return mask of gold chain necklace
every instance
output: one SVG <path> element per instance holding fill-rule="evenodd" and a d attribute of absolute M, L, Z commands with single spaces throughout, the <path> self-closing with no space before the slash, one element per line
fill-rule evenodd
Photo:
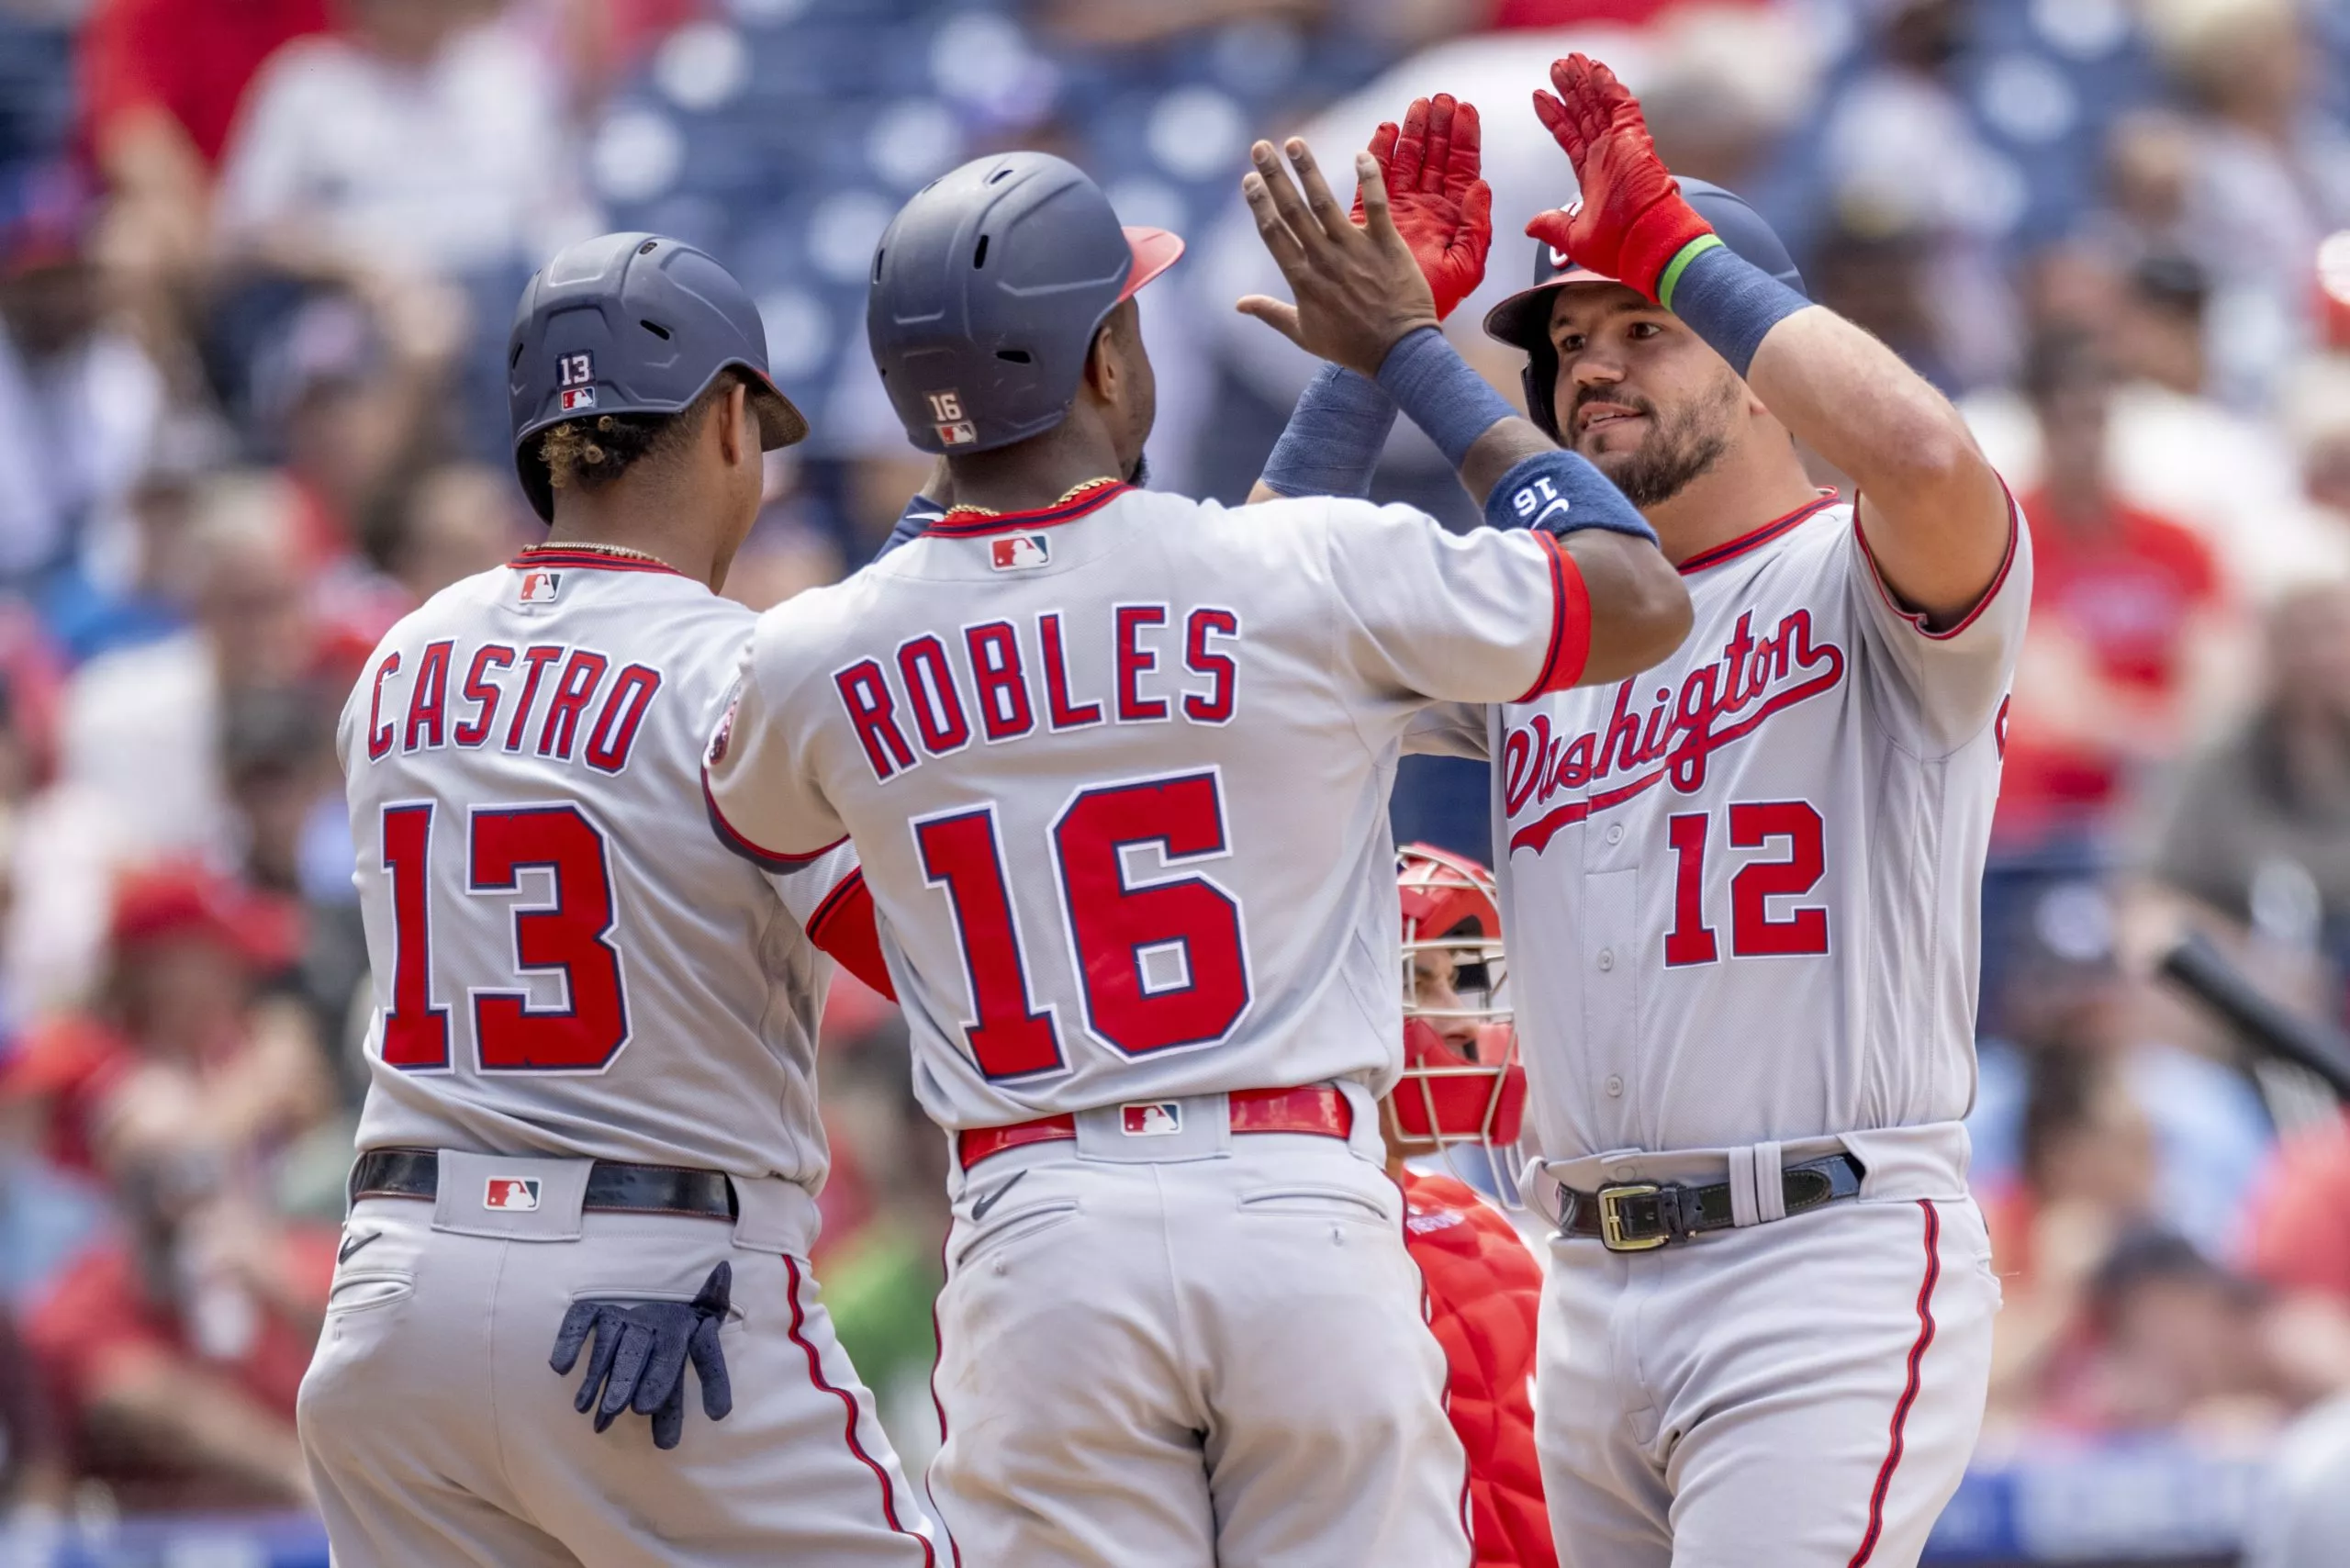
<path fill-rule="evenodd" d="M 539 551 L 574 551 L 594 553 L 620 558 L 647 562 L 673 571 L 677 570 L 666 561 L 652 554 L 630 547 L 606 543 L 585 542 L 551 542 L 544 545 L 532 547 L 531 554 Z"/>
<path fill-rule="evenodd" d="M 1102 487 L 1120 483 L 1114 476 L 1104 476 L 1082 481 L 1069 487 L 1049 507 L 1036 510 L 1051 510 L 1069 504 L 1087 492 Z M 949 508 L 945 515 L 949 517 L 960 514 L 985 517 L 1000 517 L 1004 515 L 1000 510 L 968 504 L 958 504 Z"/>

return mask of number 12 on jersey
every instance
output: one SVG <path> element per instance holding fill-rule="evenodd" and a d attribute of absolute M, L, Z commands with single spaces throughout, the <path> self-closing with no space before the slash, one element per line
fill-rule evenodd
<path fill-rule="evenodd" d="M 1200 873 L 1136 883 L 1127 874 L 1129 852 L 1155 850 L 1169 870 L 1230 855 L 1217 773 L 1211 771 L 1085 788 L 1076 792 L 1045 836 L 1089 1032 L 1128 1057 L 1212 1044 L 1226 1036 L 1249 1004 L 1251 991 L 1241 905 L 1225 889 Z M 912 826 L 924 878 L 948 898 L 976 1014 L 965 1026 L 966 1040 L 981 1074 L 995 1081 L 1056 1073 L 1067 1068 L 1056 1007 L 1035 997 L 996 807 L 993 801 L 917 820 Z"/>

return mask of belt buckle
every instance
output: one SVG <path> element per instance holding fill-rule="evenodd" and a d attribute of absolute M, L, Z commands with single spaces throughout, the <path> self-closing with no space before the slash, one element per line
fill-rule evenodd
<path fill-rule="evenodd" d="M 1634 1183 L 1601 1188 L 1596 1193 L 1604 1249 L 1613 1252 L 1639 1252 L 1664 1247 L 1673 1239 L 1672 1226 L 1662 1201 L 1662 1187 L 1656 1183 Z M 1627 1214 L 1632 1204 L 1646 1210 Z"/>

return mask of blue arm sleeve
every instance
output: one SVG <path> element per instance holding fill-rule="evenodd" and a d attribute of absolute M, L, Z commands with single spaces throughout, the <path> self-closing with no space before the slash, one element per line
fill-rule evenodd
<path fill-rule="evenodd" d="M 1380 386 L 1343 367 L 1326 364 L 1303 392 L 1290 420 L 1264 467 L 1260 479 L 1268 487 L 1285 497 L 1317 495 L 1363 497 L 1368 493 L 1371 474 L 1393 422 L 1396 404 Z"/>

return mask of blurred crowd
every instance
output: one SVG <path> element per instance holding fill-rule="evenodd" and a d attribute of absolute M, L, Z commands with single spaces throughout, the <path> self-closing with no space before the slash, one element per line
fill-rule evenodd
<path fill-rule="evenodd" d="M 1269 279 L 1236 187 L 1250 136 L 1300 129 L 1329 158 L 1423 91 L 1480 101 L 1501 227 L 1488 285 L 1452 330 L 1512 397 L 1516 367 L 1474 324 L 1526 272 L 1522 218 L 1572 196 L 1569 170 L 1523 105 L 1553 55 L 1587 48 L 1639 91 L 1673 166 L 1741 189 L 1786 235 L 1816 295 L 1891 342 L 1962 404 L 2034 524 L 2034 622 L 2009 712 L 2006 783 L 1986 897 L 1977 1172 L 2007 1291 L 1989 1442 L 2175 1429 L 2260 1442 L 2350 1391 L 2350 1122 L 2307 1074 L 2263 1060 L 2154 978 L 2164 945 L 2199 930 L 2309 1018 L 2350 1021 L 2350 10 L 2288 0 L 0 0 L 0 1500 L 79 1511 L 302 1502 L 291 1411 L 330 1275 L 357 1092 L 364 972 L 332 736 L 357 663 L 389 622 L 445 584 L 504 560 L 534 532 L 505 454 L 503 332 L 534 260 L 599 228 L 652 228 L 711 248 L 759 297 L 776 370 L 817 429 L 769 467 L 769 504 L 728 590 L 757 607 L 855 569 L 922 477 L 863 353 L 863 284 L 874 238 L 905 195 L 968 155 L 1015 143 L 1067 152 L 1098 175 L 1126 218 L 1186 232 L 1192 258 L 1150 294 L 1145 326 L 1162 380 L 1156 482 L 1237 500 L 1311 367 L 1229 302 Z M 822 1075 L 836 1157 L 822 1266 L 834 1315 L 910 1462 L 923 1459 L 945 1151 L 912 1105 L 893 1010 L 844 980 L 828 1013 Z M 1398 834 L 1484 854 L 1483 784 L 1455 764 L 1412 764 L 1398 792 Z M 1407 427 L 1383 456 L 1376 493 L 1472 519 L 1445 465 Z"/>

